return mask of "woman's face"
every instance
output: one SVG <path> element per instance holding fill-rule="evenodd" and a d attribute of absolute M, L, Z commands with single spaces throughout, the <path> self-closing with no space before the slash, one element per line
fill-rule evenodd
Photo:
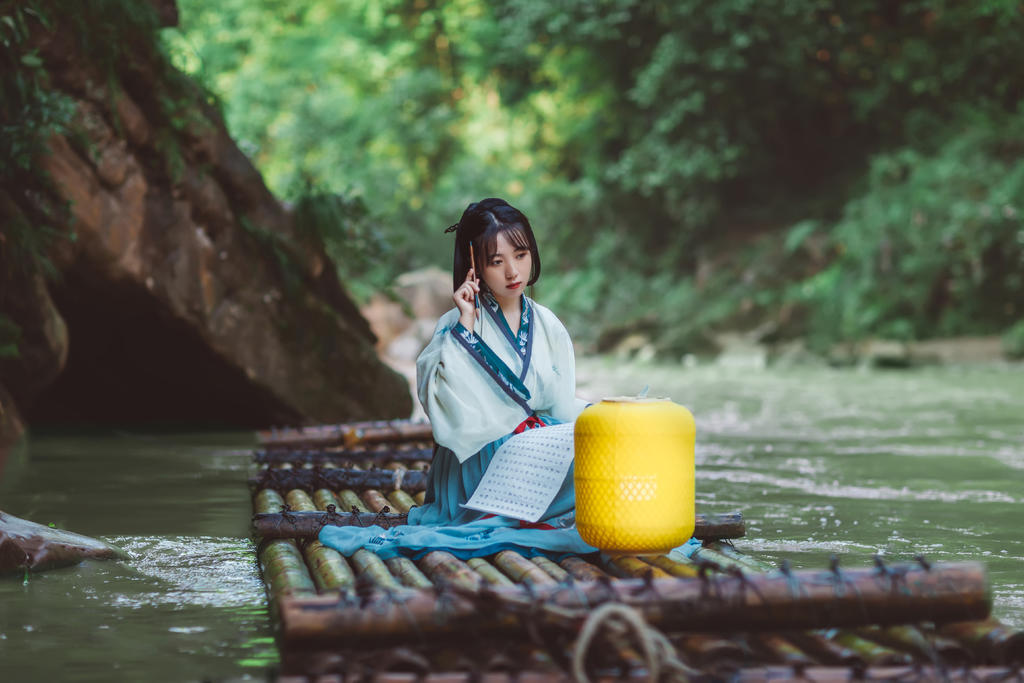
<path fill-rule="evenodd" d="M 503 304 L 515 303 L 523 292 L 532 271 L 532 256 L 529 249 L 517 247 L 509 241 L 504 233 L 496 235 L 495 251 L 487 256 L 481 278 L 498 301 Z"/>

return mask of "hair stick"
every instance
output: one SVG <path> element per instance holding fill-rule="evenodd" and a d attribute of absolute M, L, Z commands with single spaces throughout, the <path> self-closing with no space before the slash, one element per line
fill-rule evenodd
<path fill-rule="evenodd" d="M 469 248 L 471 264 L 471 268 L 474 273 L 474 280 L 478 279 L 478 274 L 476 272 L 476 264 L 472 240 L 469 243 Z M 475 335 L 475 323 L 476 319 L 479 314 L 479 306 L 478 295 L 474 292 L 474 317 L 473 332 Z"/>

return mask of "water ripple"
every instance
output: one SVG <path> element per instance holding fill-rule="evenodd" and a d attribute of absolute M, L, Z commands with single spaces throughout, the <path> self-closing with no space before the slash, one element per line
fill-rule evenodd
<path fill-rule="evenodd" d="M 749 469 L 710 471 L 704 469 L 697 474 L 700 481 L 723 481 L 784 489 L 798 490 L 808 494 L 833 498 L 885 500 L 901 500 L 955 502 L 1015 503 L 1020 500 L 1002 492 L 985 490 L 970 490 L 948 491 L 934 489 L 912 490 L 906 486 L 899 488 L 884 485 L 862 486 L 841 484 L 837 482 L 826 482 L 805 478 L 794 478 L 790 476 L 778 476 L 750 471 Z"/>
<path fill-rule="evenodd" d="M 164 605 L 241 606 L 258 604 L 264 600 L 264 590 L 253 556 L 253 545 L 247 540 L 234 538 L 172 536 L 168 537 L 120 537 L 111 540 L 129 552 L 132 558 L 127 565 L 141 576 L 154 582 L 153 590 L 124 593 L 110 598 L 113 603 L 125 607 L 139 607 L 145 605 Z"/>

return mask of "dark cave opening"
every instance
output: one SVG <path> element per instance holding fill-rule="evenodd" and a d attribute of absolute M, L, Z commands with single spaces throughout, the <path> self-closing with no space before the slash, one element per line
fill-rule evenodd
<path fill-rule="evenodd" d="M 196 331 L 166 311 L 163 303 L 134 281 L 116 285 L 70 269 L 51 288 L 54 300 L 68 327 L 69 353 L 65 370 L 28 410 L 28 422 L 33 425 L 186 427 L 193 428 L 257 428 L 296 422 L 298 417 L 267 390 L 250 380 L 241 368 L 215 353 Z"/>

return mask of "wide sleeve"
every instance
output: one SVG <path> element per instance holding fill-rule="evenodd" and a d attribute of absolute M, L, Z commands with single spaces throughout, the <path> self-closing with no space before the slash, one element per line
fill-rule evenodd
<path fill-rule="evenodd" d="M 430 421 L 436 442 L 452 450 L 461 463 L 479 451 L 485 445 L 510 432 L 522 418 L 522 409 L 510 401 L 467 351 L 455 338 L 453 330 L 458 319 L 456 309 L 441 318 L 429 343 L 417 359 L 417 394 L 426 414 Z"/>
<path fill-rule="evenodd" d="M 562 324 L 552 314 L 551 344 L 554 367 L 559 368 L 559 380 L 554 387 L 554 400 L 550 411 L 553 417 L 562 422 L 573 422 L 588 404 L 585 400 L 576 397 L 575 359 L 573 346 L 568 333 Z"/>

